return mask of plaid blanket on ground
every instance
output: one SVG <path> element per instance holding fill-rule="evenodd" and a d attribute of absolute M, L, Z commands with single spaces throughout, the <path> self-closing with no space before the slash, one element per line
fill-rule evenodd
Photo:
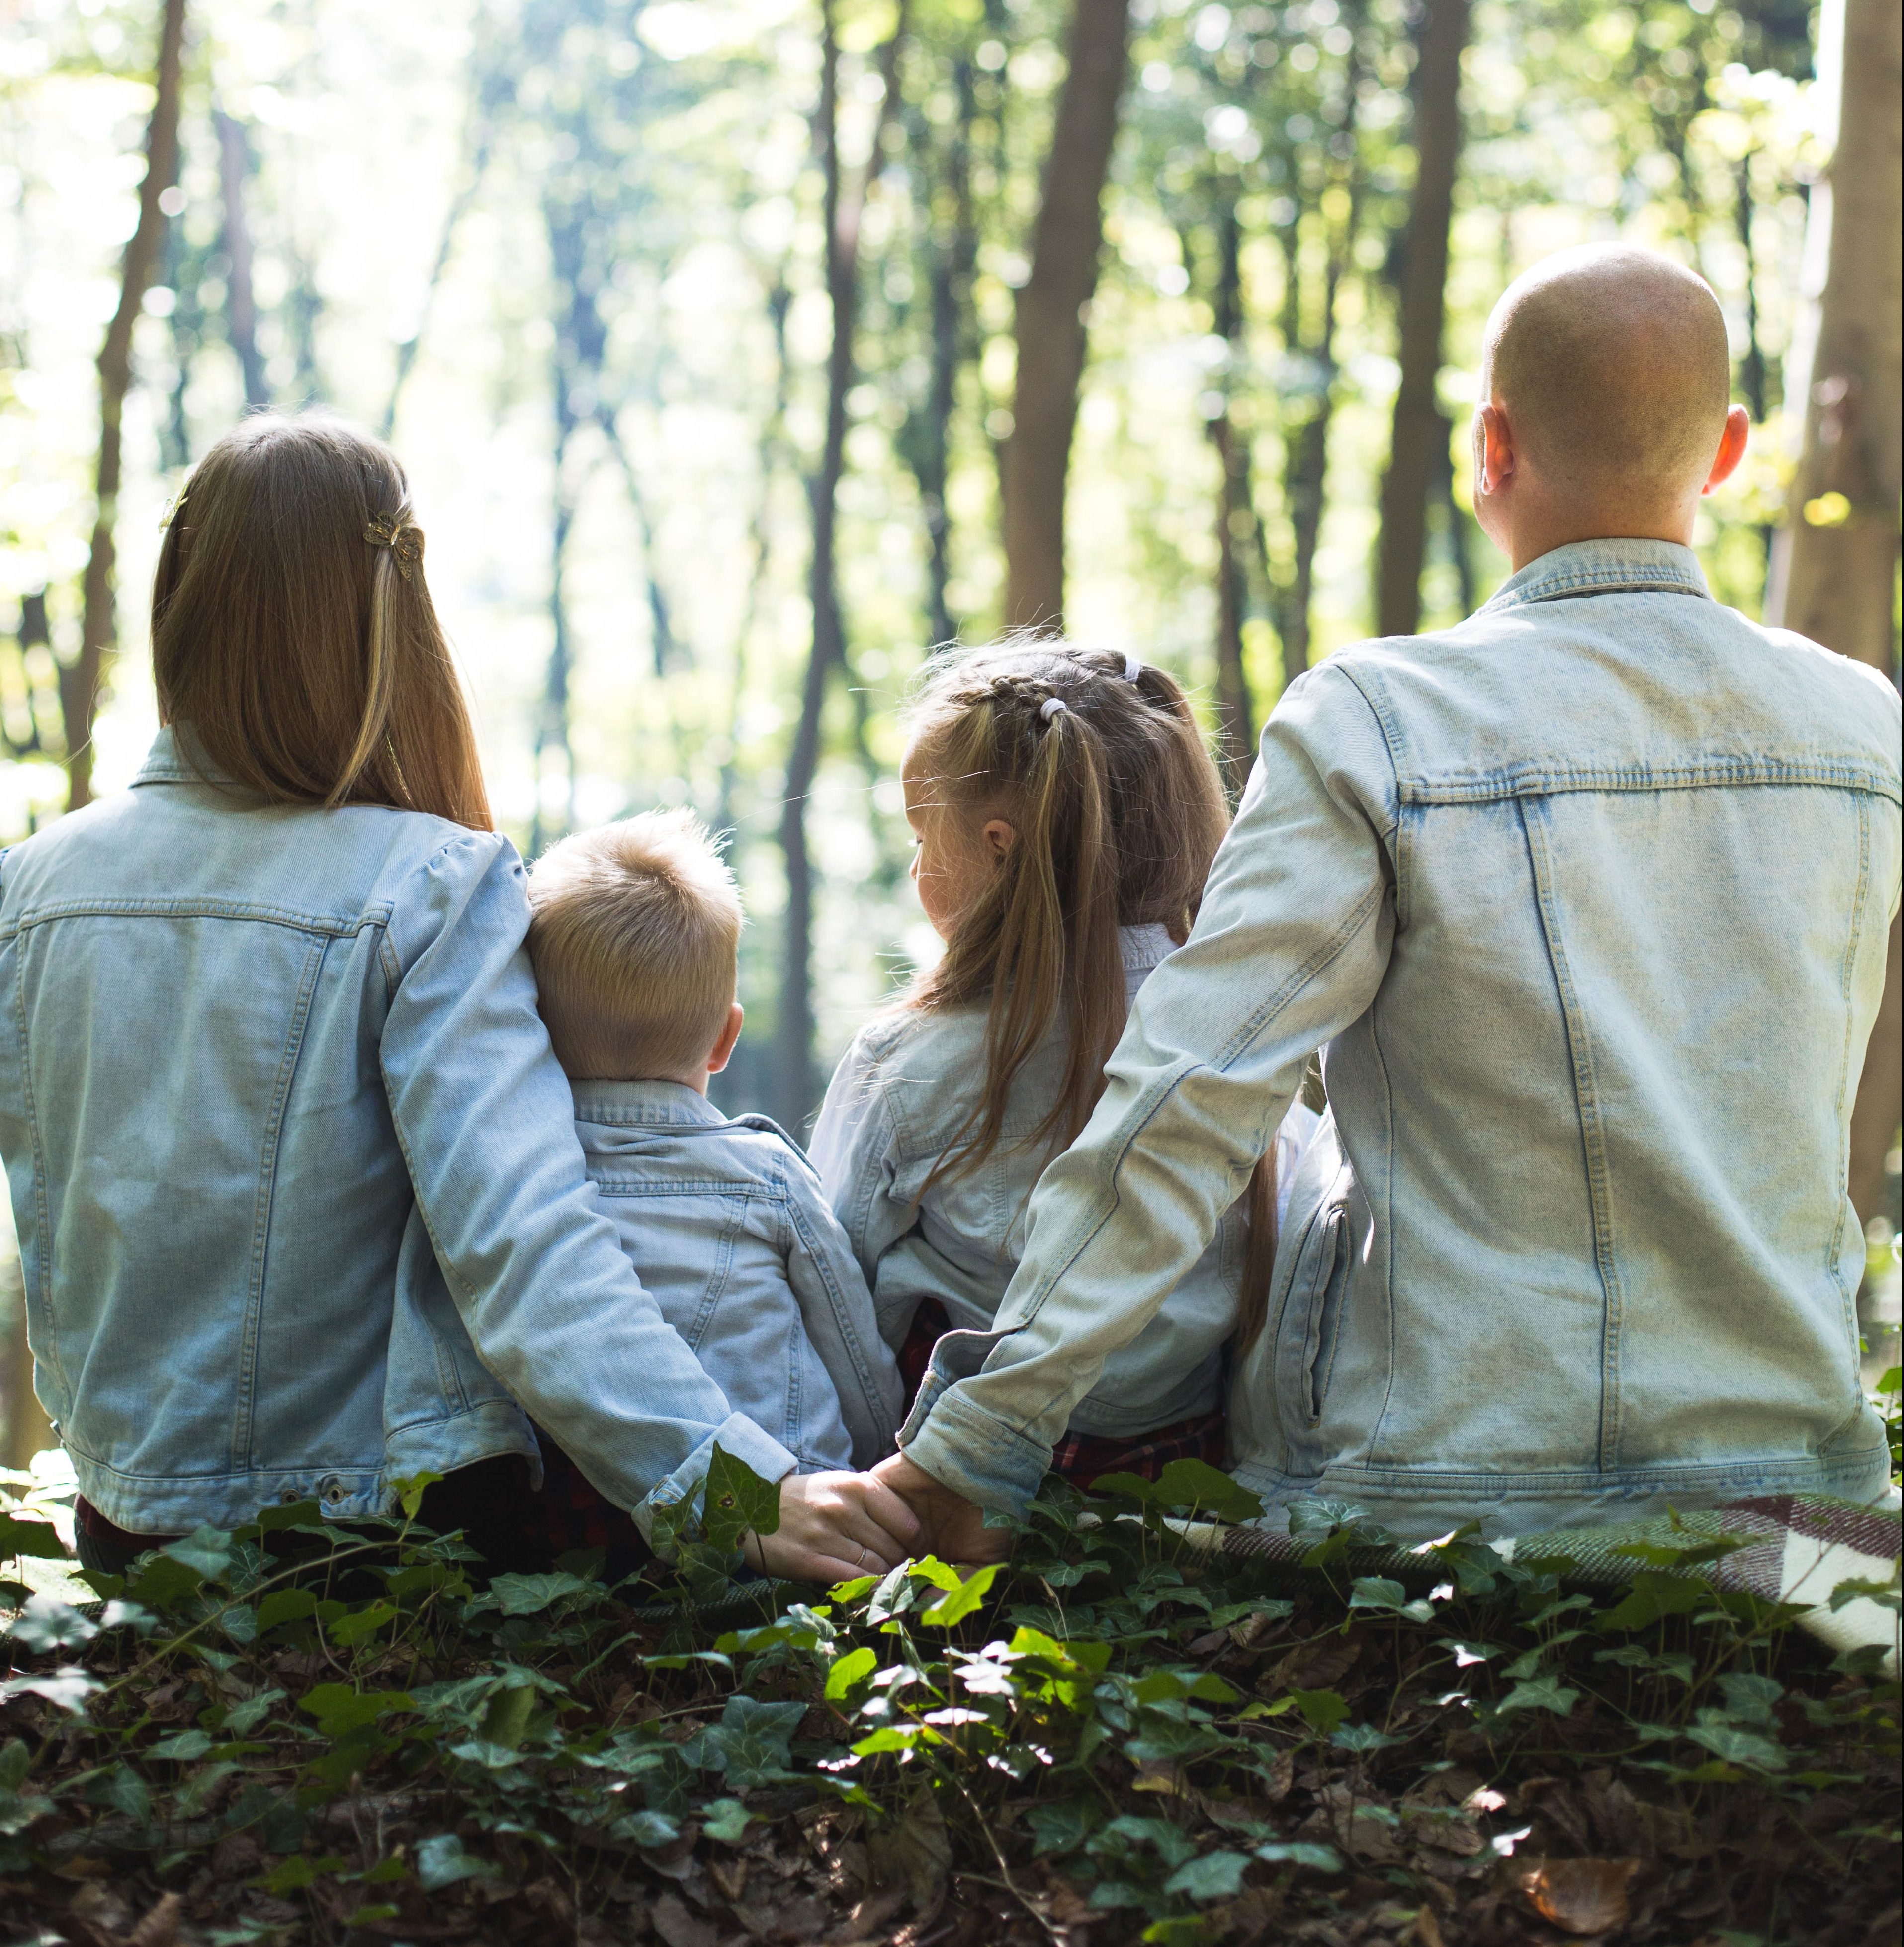
<path fill-rule="evenodd" d="M 1743 1590 L 1765 1599 L 1806 1605 L 1800 1626 L 1839 1652 L 1870 1644 L 1887 1648 L 1886 1674 L 1896 1675 L 1900 1644 L 1899 1613 L 1865 1595 L 1831 1608 L 1832 1593 L 1847 1581 L 1894 1582 L 1902 1541 L 1899 1509 L 1867 1507 L 1821 1495 L 1779 1494 L 1741 1499 L 1707 1511 L 1615 1526 L 1562 1530 L 1492 1541 L 1488 1545 L 1507 1559 L 1552 1562 L 1568 1586 L 1608 1593 L 1630 1583 L 1640 1571 L 1706 1579 L 1721 1590 Z M 1388 1577 L 1417 1593 L 1447 1578 L 1444 1568 L 1422 1546 L 1351 1546 L 1341 1563 L 1351 1575 Z M 1284 1565 L 1297 1574 L 1317 1538 L 1255 1527 L 1199 1524 L 1199 1537 L 1231 1555 Z M 1723 1537 L 1745 1544 L 1716 1559 L 1686 1565 L 1658 1563 L 1630 1551 L 1646 1544 L 1676 1551 Z"/>

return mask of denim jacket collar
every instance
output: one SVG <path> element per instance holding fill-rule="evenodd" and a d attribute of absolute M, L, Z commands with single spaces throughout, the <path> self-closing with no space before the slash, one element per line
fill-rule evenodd
<path fill-rule="evenodd" d="M 1709 597 L 1709 590 L 1697 558 L 1690 548 L 1656 539 L 1600 539 L 1562 545 L 1529 562 L 1503 583 L 1480 612 L 1485 613 L 1527 603 L 1582 596 L 1630 592 L 1669 593 Z"/>
<path fill-rule="evenodd" d="M 607 1127 L 723 1127 L 729 1119 L 698 1091 L 686 1085 L 662 1080 L 615 1081 L 587 1080 L 571 1082 L 576 1119 Z"/>
<path fill-rule="evenodd" d="M 169 725 L 160 727 L 141 766 L 132 781 L 133 788 L 153 783 L 224 783 L 231 782 L 196 748 L 188 751 L 181 726 Z"/>

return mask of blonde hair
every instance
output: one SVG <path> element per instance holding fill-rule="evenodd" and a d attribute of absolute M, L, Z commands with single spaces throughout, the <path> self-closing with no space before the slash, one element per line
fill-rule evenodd
<path fill-rule="evenodd" d="M 532 868 L 528 886 L 532 915 L 528 939 L 543 1019 L 563 1069 L 574 1079 L 670 1079 L 699 1070 L 721 1034 L 735 995 L 742 910 L 733 878 L 704 826 L 689 813 L 652 813 L 576 834 L 553 846 Z"/>
<path fill-rule="evenodd" d="M 153 658 L 158 701 L 165 720 L 181 727 L 183 755 L 269 802 L 318 806 L 375 804 L 429 813 L 480 831 L 492 825 L 472 729 L 455 668 L 423 575 L 421 544 L 402 468 L 383 444 L 333 417 L 262 413 L 248 418 L 215 444 L 191 473 L 160 546 L 152 603 Z"/>

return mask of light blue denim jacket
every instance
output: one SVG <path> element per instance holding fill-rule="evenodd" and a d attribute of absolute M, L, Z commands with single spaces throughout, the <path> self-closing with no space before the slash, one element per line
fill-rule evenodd
<path fill-rule="evenodd" d="M 955 1329 L 989 1330 L 1024 1249 L 1029 1203 L 1049 1152 L 1026 1141 L 1056 1103 L 1067 1048 L 1062 1029 L 1055 1030 L 1015 1078 L 1001 1144 L 977 1169 L 932 1178 L 974 1110 L 985 1069 L 986 1008 L 978 1006 L 928 1011 L 896 1008 L 862 1030 L 836 1069 L 813 1137 L 812 1155 L 875 1295 L 881 1332 L 895 1348 L 903 1342 L 921 1299 L 937 1299 Z M 1094 1387 L 1072 1410 L 1070 1425 L 1088 1435 L 1129 1438 L 1215 1407 L 1222 1400 L 1222 1345 L 1234 1331 L 1246 1230 L 1241 1206 L 1226 1213 L 1201 1257 L 1189 1265 L 1136 1340 L 1110 1356 Z M 1173 948 L 1166 927 L 1149 925 L 1122 929 L 1120 940 L 1128 999 Z M 1284 1183 L 1314 1116 L 1297 1105 L 1278 1162 Z"/>
<path fill-rule="evenodd" d="M 1880 675 L 1712 602 L 1691 552 L 1663 542 L 1602 541 L 1561 547 L 1522 569 L 1472 619 L 1447 633 L 1351 647 L 1297 681 L 1280 702 L 1190 940 L 1146 983 L 1088 1129 L 1039 1183 L 1026 1252 L 993 1331 L 943 1340 L 901 1444 L 928 1471 L 984 1504 L 1015 1508 L 1033 1489 L 1070 1412 L 1202 1252 L 1297 1086 L 1304 1057 L 1324 1042 L 1333 1126 L 1299 1170 L 1280 1247 L 1268 1326 L 1232 1399 L 1237 1476 L 1274 1498 L 1317 1492 L 1354 1501 L 1406 1536 L 1438 1534 L 1479 1513 L 1509 1531 L 1789 1488 L 1871 1498 L 1887 1490 L 1884 1432 L 1860 1394 L 1854 1303 L 1864 1246 L 1847 1191 L 1850 1118 L 1899 891 L 1899 698 Z"/>
<path fill-rule="evenodd" d="M 895 1360 L 880 1336 L 866 1283 L 811 1165 L 778 1126 L 761 1116 L 726 1116 L 696 1090 L 676 1082 L 585 1081 L 572 1084 L 577 1128 L 592 1183 L 645 1287 L 735 1410 L 774 1434 L 807 1470 L 869 1466 L 893 1451 L 904 1398 Z"/>
<path fill-rule="evenodd" d="M 540 1464 L 525 1406 L 645 1528 L 655 1506 L 696 1491 L 716 1438 L 764 1475 L 790 1470 L 795 1456 L 731 1407 L 640 1285 L 587 1181 L 568 1088 L 537 1011 L 522 865 L 505 838 L 394 809 L 274 808 L 197 782 L 166 731 L 131 791 L 63 819 L 0 860 L 0 1137 L 20 1243 L 36 1389 L 72 1457 L 82 1494 L 110 1520 L 136 1534 L 239 1524 L 266 1504 L 314 1497 L 340 1519 L 388 1509 L 394 1479 L 514 1452 Z"/>

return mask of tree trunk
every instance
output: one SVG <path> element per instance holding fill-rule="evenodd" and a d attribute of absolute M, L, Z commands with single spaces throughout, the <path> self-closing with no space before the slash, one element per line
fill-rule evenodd
<path fill-rule="evenodd" d="M 865 169 L 850 184 L 844 181 L 838 154 L 838 47 L 835 0 L 822 0 L 822 63 L 816 129 L 823 169 L 823 213 L 832 333 L 828 366 L 828 406 L 820 463 L 809 485 L 813 537 L 810 576 L 813 633 L 798 719 L 787 766 L 780 836 L 787 878 L 784 963 L 776 1059 L 779 1120 L 797 1131 L 806 1120 L 816 1098 L 811 967 L 814 883 L 806 829 L 806 813 L 819 765 L 822 714 L 831 677 L 845 663 L 845 639 L 837 589 L 836 553 L 837 490 L 844 471 L 848 395 L 854 380 L 859 239 L 866 198 L 881 168 L 884 132 L 897 105 L 899 57 L 907 26 L 903 0 L 893 36 L 882 51 L 883 101 Z"/>
<path fill-rule="evenodd" d="M 1462 136 L 1459 99 L 1461 56 L 1469 29 L 1469 0 L 1431 0 L 1417 38 L 1418 56 L 1413 86 L 1416 178 L 1411 201 L 1400 290 L 1400 379 L 1395 405 L 1390 460 L 1381 492 L 1377 630 L 1381 635 L 1412 635 L 1419 627 L 1429 496 L 1448 447 L 1451 429 L 1438 401 L 1452 199 Z"/>
<path fill-rule="evenodd" d="M 119 300 L 98 356 L 101 432 L 97 469 L 95 524 L 83 583 L 82 642 L 74 664 L 60 670 L 59 683 L 68 763 L 70 809 L 78 809 L 91 800 L 92 736 L 105 665 L 116 642 L 115 580 L 116 501 L 122 469 L 121 423 L 124 399 L 131 383 L 133 330 L 159 258 L 168 220 L 159 199 L 174 181 L 177 172 L 181 59 L 187 0 L 163 0 L 156 60 L 155 99 L 146 142 L 146 166 L 137 225 L 124 251 Z"/>
<path fill-rule="evenodd" d="M 1816 317 L 1816 349 L 1800 382 L 1806 385 L 1805 439 L 1787 522 L 1776 542 L 1766 618 L 1896 677 L 1893 620 L 1900 487 L 1903 487 L 1904 297 L 1897 240 L 1904 206 L 1900 178 L 1900 72 L 1904 63 L 1897 0 L 1845 0 L 1838 144 L 1825 179 L 1813 190 L 1811 221 L 1828 226 L 1828 274 Z M 1882 1209 L 1884 1157 L 1899 1125 L 1904 1079 L 1899 932 L 1892 928 L 1884 1003 L 1871 1039 L 1853 1119 L 1850 1190 L 1861 1218 L 1868 1221 Z"/>
<path fill-rule="evenodd" d="M 1218 266 L 1213 314 L 1213 326 L 1229 349 L 1228 366 L 1223 376 L 1222 407 L 1209 424 L 1219 470 L 1216 509 L 1218 630 L 1216 648 L 1218 755 L 1232 797 L 1239 796 L 1247 777 L 1255 747 L 1253 705 L 1243 658 L 1243 627 L 1248 593 L 1245 541 L 1254 534 L 1254 514 L 1249 484 L 1247 435 L 1239 435 L 1230 408 L 1234 376 L 1243 362 L 1240 255 L 1241 228 L 1234 199 L 1221 200 L 1217 220 Z"/>
<path fill-rule="evenodd" d="M 260 410 L 271 404 L 270 390 L 256 338 L 257 317 L 252 285 L 252 248 L 244 206 L 244 189 L 253 166 L 244 127 L 220 109 L 214 111 L 214 123 L 218 143 L 224 215 L 221 240 L 228 264 L 225 313 L 228 340 L 240 366 L 246 408 Z"/>
<path fill-rule="evenodd" d="M 1088 336 L 1083 310 L 1095 290 L 1102 235 L 1101 203 L 1127 65 L 1129 0 L 1076 0 L 1068 54 L 1034 231 L 1030 275 L 1017 299 L 1017 372 L 1012 430 L 1002 457 L 1003 539 L 1008 566 L 1005 620 L 1008 626 L 1056 630 L 1063 627 L 1064 506 L 1068 461 Z"/>

